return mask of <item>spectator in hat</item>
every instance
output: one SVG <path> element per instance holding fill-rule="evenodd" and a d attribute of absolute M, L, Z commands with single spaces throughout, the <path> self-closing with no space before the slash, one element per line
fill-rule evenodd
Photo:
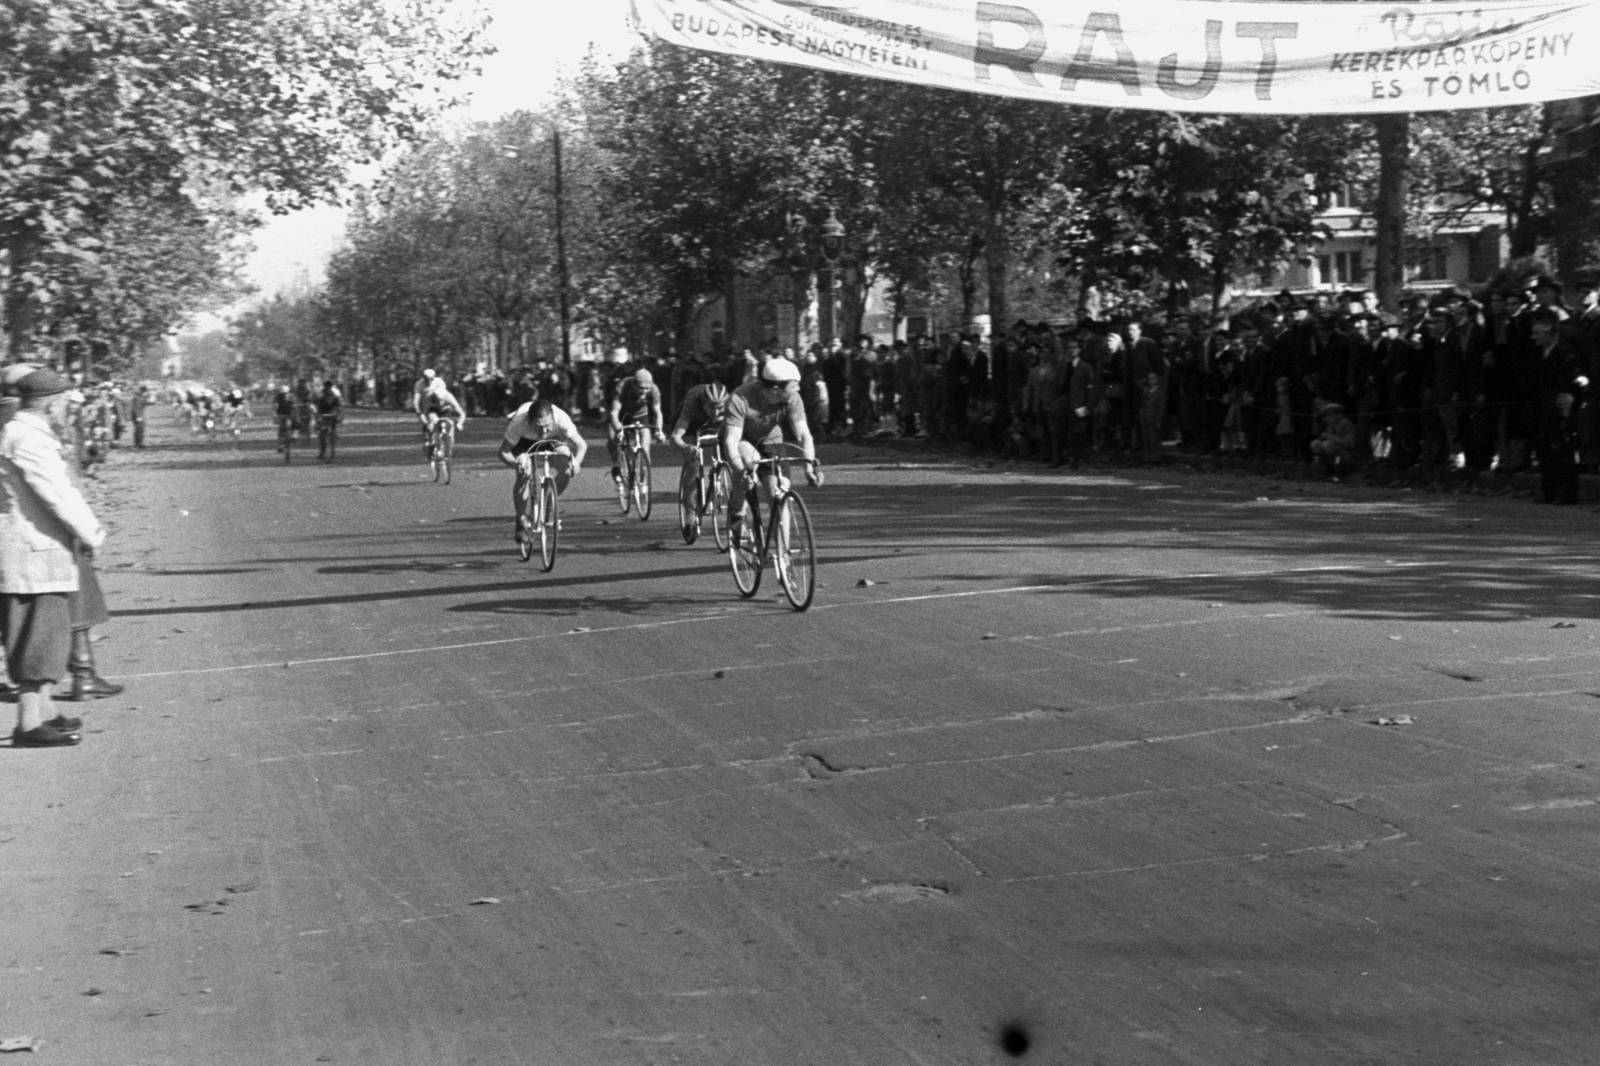
<path fill-rule="evenodd" d="M 71 649 L 71 594 L 79 589 L 78 554 L 95 550 L 106 538 L 101 525 L 69 477 L 63 446 L 53 427 L 65 417 L 67 381 L 54 371 L 39 368 L 19 378 L 13 386 L 20 408 L 0 429 L 0 638 L 4 645 L 9 673 L 18 691 L 18 717 L 12 737 L 14 747 L 44 747 L 77 744 L 82 720 L 61 715 L 54 706 L 53 689 L 66 671 Z"/>
<path fill-rule="evenodd" d="M 1542 274 L 1532 281 L 1528 287 L 1533 296 L 1537 308 L 1554 312 L 1560 322 L 1564 322 L 1571 317 L 1564 304 L 1562 285 L 1551 276 Z"/>

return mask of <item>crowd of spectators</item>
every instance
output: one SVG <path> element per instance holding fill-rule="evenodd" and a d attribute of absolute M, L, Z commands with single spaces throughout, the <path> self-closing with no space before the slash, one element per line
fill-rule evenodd
<path fill-rule="evenodd" d="M 1080 318 L 1067 324 L 1018 322 L 992 338 L 955 334 L 878 345 L 866 337 L 799 353 L 808 418 L 817 434 L 925 437 L 967 445 L 977 451 L 1067 466 L 1103 457 L 1157 463 L 1172 450 L 1215 455 L 1252 455 L 1313 462 L 1331 478 L 1375 462 L 1398 468 L 1539 471 L 1546 501 L 1575 502 L 1578 471 L 1600 469 L 1600 363 L 1600 273 L 1585 278 L 1573 302 L 1549 276 L 1475 293 L 1453 288 L 1404 300 L 1400 315 L 1380 313 L 1369 290 L 1297 296 L 1287 291 L 1214 322 L 1184 313 L 1148 318 Z M 753 377 L 765 355 L 796 353 L 771 351 L 649 361 L 671 411 L 690 386 L 711 379 L 734 387 Z"/>
<path fill-rule="evenodd" d="M 1366 465 L 1510 472 L 1537 469 L 1550 502 L 1575 502 L 1578 471 L 1600 467 L 1600 336 L 1599 272 L 1584 277 L 1572 298 L 1548 275 L 1474 292 L 1456 288 L 1406 298 L 1398 315 L 1380 312 L 1370 290 L 1298 295 L 1287 291 L 1215 320 L 1188 314 L 1106 318 L 1086 314 L 1066 323 L 1019 322 L 991 337 L 954 333 L 882 344 L 865 337 L 797 351 L 772 347 L 720 355 L 646 357 L 670 415 L 692 386 L 715 380 L 734 388 L 754 378 L 764 358 L 781 354 L 799 363 L 808 419 L 818 438 L 873 435 L 920 437 L 963 444 L 979 452 L 1067 465 L 1109 458 L 1157 463 L 1172 451 L 1307 460 L 1335 479 Z M 599 417 L 615 378 L 637 364 L 541 362 L 506 373 L 474 374 L 449 383 L 472 415 L 503 416 L 538 393 L 578 416 Z M 409 378 L 375 383 L 378 400 L 400 407 L 411 396 Z"/>

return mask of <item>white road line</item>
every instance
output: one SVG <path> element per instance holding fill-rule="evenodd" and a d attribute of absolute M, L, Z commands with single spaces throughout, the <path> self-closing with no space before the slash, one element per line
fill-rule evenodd
<path fill-rule="evenodd" d="M 134 680 L 310 666 L 481 648 L 553 639 L 652 629 L 685 624 L 748 619 L 747 615 L 730 612 L 557 633 L 538 634 L 490 640 L 295 660 L 116 675 L 121 678 Z M 1068 584 L 1056 583 L 904 596 L 880 599 L 865 599 L 815 606 L 813 612 L 985 596 L 1007 595 L 1066 588 Z M 1368 565 L 1353 564 L 1222 573 L 1158 575 L 1169 580 L 1181 580 L 1256 576 L 1443 565 L 1439 563 L 1396 564 L 1380 563 Z"/>
<path fill-rule="evenodd" d="M 731 613 L 717 614 L 547 634 L 537 634 L 483 641 L 295 660 L 204 668 L 116 675 L 121 678 L 134 680 L 177 676 L 190 676 L 252 670 L 277 669 L 488 647 L 568 637 L 579 637 L 648 629 L 699 622 L 745 620 L 749 615 Z M 932 594 L 877 600 L 861 600 L 848 603 L 823 605 L 813 609 L 819 611 L 837 609 L 989 595 L 998 595 L 1060 588 L 1060 585 L 1033 585 L 994 589 Z"/>

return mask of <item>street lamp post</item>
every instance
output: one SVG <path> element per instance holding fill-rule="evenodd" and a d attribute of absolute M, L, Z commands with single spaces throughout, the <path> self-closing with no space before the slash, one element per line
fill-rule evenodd
<path fill-rule="evenodd" d="M 844 225 L 837 218 L 834 208 L 830 205 L 828 211 L 828 217 L 821 225 L 821 252 L 825 265 L 825 291 L 826 325 L 823 338 L 825 344 L 830 343 L 837 335 L 835 292 L 835 274 L 834 267 L 842 254 L 846 232 Z"/>

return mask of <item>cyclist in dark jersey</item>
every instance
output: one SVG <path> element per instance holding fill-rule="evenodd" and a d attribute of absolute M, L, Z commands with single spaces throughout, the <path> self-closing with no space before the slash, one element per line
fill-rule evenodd
<path fill-rule="evenodd" d="M 619 448 L 623 427 L 628 424 L 645 423 L 652 428 L 656 440 L 665 440 L 660 391 L 654 384 L 650 370 L 639 368 L 631 377 L 619 382 L 610 406 L 608 425 L 607 448 L 612 460 L 611 477 L 620 482 Z"/>
<path fill-rule="evenodd" d="M 721 426 L 723 415 L 729 400 L 728 390 L 720 382 L 693 386 L 684 397 L 670 440 L 691 461 L 698 461 L 699 451 L 694 440 L 701 433 Z"/>

